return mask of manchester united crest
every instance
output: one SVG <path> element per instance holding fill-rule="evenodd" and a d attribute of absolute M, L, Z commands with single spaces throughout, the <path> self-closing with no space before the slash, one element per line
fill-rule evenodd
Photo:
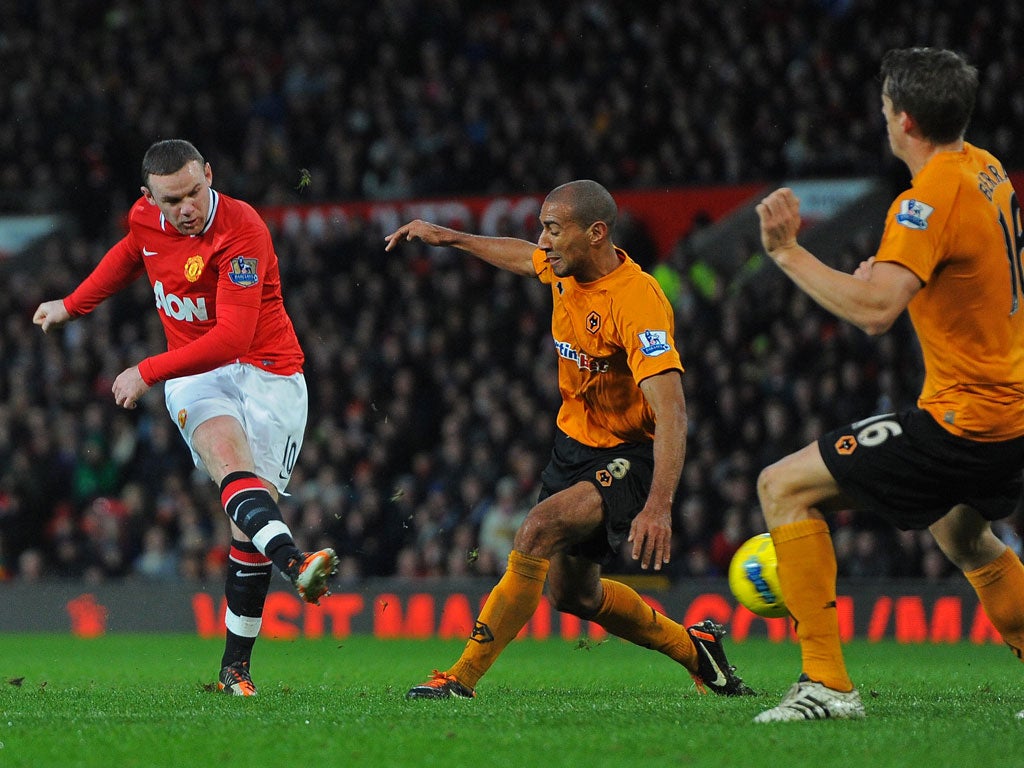
<path fill-rule="evenodd" d="M 191 257 L 185 262 L 184 271 L 186 279 L 190 282 L 195 282 L 200 278 L 205 266 L 205 262 L 200 254 Z"/>

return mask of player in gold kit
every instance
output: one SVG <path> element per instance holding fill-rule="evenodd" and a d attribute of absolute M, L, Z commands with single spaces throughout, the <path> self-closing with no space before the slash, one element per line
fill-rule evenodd
<path fill-rule="evenodd" d="M 725 695 L 752 693 L 727 662 L 721 643 L 723 629 L 709 619 L 687 629 L 649 607 L 630 586 L 601 577 L 601 568 L 626 541 L 642 568 L 659 570 L 670 558 L 672 507 L 684 460 L 687 421 L 672 310 L 659 285 L 611 240 L 618 207 L 606 189 L 594 181 L 580 180 L 557 187 L 547 195 L 540 212 L 542 232 L 537 244 L 514 238 L 471 235 L 416 219 L 386 237 L 386 251 L 407 240 L 462 249 L 491 264 L 550 285 L 553 302 L 552 333 L 562 399 L 552 459 L 542 474 L 541 496 L 517 532 L 506 572 L 484 604 L 463 654 L 453 666 L 407 692 L 407 698 L 474 697 L 476 684 L 535 612 L 546 583 L 555 608 L 597 623 L 613 634 L 668 656 L 689 670 L 699 688 Z"/>
<path fill-rule="evenodd" d="M 1024 243 L 1018 198 L 1000 162 L 990 153 L 964 141 L 978 86 L 977 70 L 952 51 L 918 48 L 889 51 L 882 60 L 882 107 L 892 151 L 910 170 L 913 185 L 891 204 L 879 250 L 850 276 L 831 269 L 798 244 L 799 202 L 788 188 L 775 191 L 758 206 L 763 246 L 777 265 L 821 306 L 872 334 L 884 333 L 906 308 L 921 344 L 926 375 L 916 409 L 874 416 L 834 431 L 762 471 L 758 485 L 759 498 L 778 554 L 778 572 L 785 601 L 794 619 L 802 653 L 802 675 L 778 706 L 757 715 L 756 722 L 864 717 L 865 710 L 843 662 L 835 605 L 837 564 L 825 515 L 841 509 L 869 509 L 903 529 L 928 529 L 946 556 L 966 574 L 990 620 L 1019 659 L 1024 648 L 1024 564 L 993 532 L 990 522 L 1012 514 L 1021 499 L 1024 458 L 1024 313 L 1020 305 L 1024 282 Z"/>

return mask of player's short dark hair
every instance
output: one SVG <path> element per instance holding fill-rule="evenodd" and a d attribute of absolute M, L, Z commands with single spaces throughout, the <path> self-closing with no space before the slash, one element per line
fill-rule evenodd
<path fill-rule="evenodd" d="M 565 203 L 571 208 L 573 220 L 585 228 L 597 221 L 603 221 L 608 227 L 609 232 L 613 231 L 617 215 L 617 205 L 608 190 L 596 181 L 588 180 L 575 180 L 557 187 L 548 194 L 547 199 Z"/>
<path fill-rule="evenodd" d="M 979 81 L 977 69 L 954 51 L 932 48 L 917 47 L 890 50 L 883 56 L 880 74 L 883 84 L 883 94 L 890 98 L 895 112 L 906 112 L 914 119 L 925 138 L 939 144 L 950 143 L 963 137 L 973 113 Z"/>
<path fill-rule="evenodd" d="M 206 165 L 202 155 L 195 146 L 186 140 L 178 139 L 170 139 L 156 142 L 150 146 L 144 156 L 142 163 L 142 184 L 148 187 L 150 174 L 161 176 L 175 173 L 191 161 L 196 160 L 201 167 Z"/>

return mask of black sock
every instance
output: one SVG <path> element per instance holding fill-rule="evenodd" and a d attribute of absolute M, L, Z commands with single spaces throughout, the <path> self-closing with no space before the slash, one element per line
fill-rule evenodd
<path fill-rule="evenodd" d="M 248 472 L 234 472 L 227 475 L 221 483 L 221 502 L 229 517 L 250 540 L 258 551 L 266 555 L 282 572 L 286 571 L 290 563 L 301 555 L 274 499 L 255 474 Z"/>
<path fill-rule="evenodd" d="M 225 650 L 222 659 L 222 667 L 237 662 L 248 662 L 261 625 L 263 609 L 271 578 L 272 568 L 271 561 L 259 552 L 251 542 L 232 540 L 225 586 L 225 593 L 227 605 Z"/>

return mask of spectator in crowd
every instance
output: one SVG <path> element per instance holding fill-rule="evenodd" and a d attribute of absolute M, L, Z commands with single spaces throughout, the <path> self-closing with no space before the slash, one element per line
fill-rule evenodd
<path fill-rule="evenodd" d="M 529 511 L 530 503 L 520 497 L 518 485 L 514 477 L 506 476 L 497 481 L 494 500 L 482 511 L 478 540 L 480 553 L 487 558 L 500 562 L 506 562 L 512 550 L 515 535 Z"/>
<path fill-rule="evenodd" d="M 179 566 L 177 552 L 170 547 L 166 531 L 158 525 L 152 525 L 145 530 L 142 543 L 142 550 L 132 565 L 133 570 L 144 578 L 157 581 L 173 581 L 179 578 Z"/>
<path fill-rule="evenodd" d="M 34 583 L 42 581 L 46 574 L 46 559 L 41 550 L 36 548 L 30 548 L 22 551 L 18 559 L 18 572 L 21 580 L 25 582 L 30 582 Z"/>

